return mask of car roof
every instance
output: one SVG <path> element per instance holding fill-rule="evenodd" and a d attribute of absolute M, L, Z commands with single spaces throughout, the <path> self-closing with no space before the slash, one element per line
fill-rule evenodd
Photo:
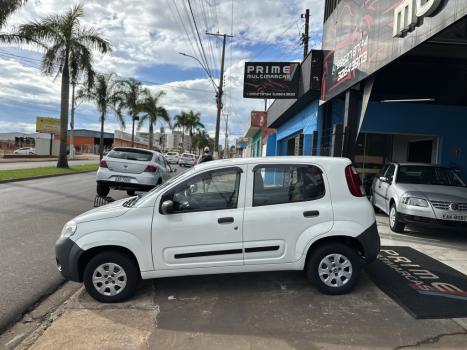
<path fill-rule="evenodd" d="M 297 164 L 309 162 L 318 164 L 325 164 L 323 163 L 332 164 L 330 163 L 339 164 L 350 164 L 350 160 L 347 158 L 332 157 L 316 156 L 275 156 L 273 157 L 264 157 L 242 158 L 234 158 L 210 161 L 201 163 L 195 166 L 195 168 L 200 170 L 218 167 L 221 165 L 226 167 L 231 166 L 250 164 Z"/>
<path fill-rule="evenodd" d="M 140 148 L 132 147 L 116 147 L 111 150 L 129 150 L 133 151 L 133 150 L 149 152 L 156 154 L 160 154 L 161 153 L 153 150 L 152 150 Z"/>

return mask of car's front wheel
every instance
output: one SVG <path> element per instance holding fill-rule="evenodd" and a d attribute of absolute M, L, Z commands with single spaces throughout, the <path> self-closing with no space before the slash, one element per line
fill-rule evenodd
<path fill-rule="evenodd" d="M 394 232 L 398 233 L 402 233 L 403 232 L 405 228 L 405 224 L 399 221 L 398 216 L 398 214 L 395 203 L 393 203 L 390 208 L 389 217 L 389 221 L 390 229 Z"/>
<path fill-rule="evenodd" d="M 310 258 L 306 268 L 307 275 L 310 281 L 317 287 L 321 293 L 334 295 L 349 293 L 355 286 L 359 279 L 361 267 L 359 257 L 354 249 L 346 245 L 338 243 L 331 243 L 320 246 L 311 252 Z"/>
<path fill-rule="evenodd" d="M 107 196 L 110 191 L 110 190 L 109 186 L 103 184 L 98 182 L 97 184 L 97 188 L 96 190 L 98 195 L 102 197 L 103 197 Z"/>
<path fill-rule="evenodd" d="M 95 299 L 102 302 L 120 302 L 126 300 L 134 294 L 139 278 L 138 268 L 132 259 L 127 255 L 114 251 L 108 251 L 97 254 L 89 261 L 84 270 L 83 277 L 85 287 L 88 293 Z"/>

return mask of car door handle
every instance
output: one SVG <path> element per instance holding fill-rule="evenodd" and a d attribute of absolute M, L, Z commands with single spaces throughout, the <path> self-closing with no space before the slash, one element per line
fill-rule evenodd
<path fill-rule="evenodd" d="M 223 218 L 218 218 L 218 223 L 221 224 L 233 223 L 234 222 L 234 218 L 232 217 L 221 217 Z"/>
<path fill-rule="evenodd" d="M 313 210 L 309 211 L 304 211 L 303 214 L 304 217 L 315 217 L 319 216 L 319 211 L 317 210 Z"/>

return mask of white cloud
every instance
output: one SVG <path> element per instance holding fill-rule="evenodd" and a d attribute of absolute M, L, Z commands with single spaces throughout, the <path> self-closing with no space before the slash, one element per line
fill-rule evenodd
<path fill-rule="evenodd" d="M 155 1 L 135 0 L 96 0 L 84 2 L 85 16 L 83 22 L 98 29 L 113 45 L 112 55 L 97 56 L 95 60 L 96 68 L 101 71 L 114 71 L 122 76 L 129 77 L 139 73 L 141 69 L 177 69 L 178 76 L 167 86 L 151 85 L 151 89 L 157 91 L 163 88 L 168 94 L 161 100 L 172 114 L 191 109 L 201 113 L 210 133 L 214 132 L 216 109 L 214 93 L 208 79 L 186 79 L 184 71 L 190 68 L 198 68 L 198 62 L 176 53 L 182 51 L 200 57 L 193 42 L 194 38 L 187 39 L 184 27 L 191 33 L 190 23 L 188 17 L 188 2 L 180 0 L 159 0 Z M 303 25 L 300 15 L 307 7 L 311 10 L 311 38 L 319 38 L 324 4 L 323 0 L 233 0 L 233 27 L 231 21 L 232 13 L 231 0 L 191 0 L 209 62 L 213 69 L 219 66 L 220 56 L 220 46 L 213 37 L 209 42 L 203 31 L 234 33 L 231 57 L 229 47 L 226 53 L 226 65 L 224 105 L 224 113 L 230 114 L 230 129 L 233 134 L 241 134 L 252 109 L 264 109 L 264 100 L 242 99 L 243 62 L 256 56 L 260 52 L 274 60 L 288 55 L 292 49 L 298 59 L 302 49 L 298 46 L 299 30 Z M 54 109 L 58 106 L 60 94 L 60 81 L 43 75 L 39 70 L 29 67 L 31 61 L 7 59 L 0 51 L 0 120 L 7 118 L 1 111 L 2 105 L 16 103 L 38 104 L 38 110 Z M 51 14 L 65 11 L 76 2 L 64 0 L 31 0 L 9 20 L 10 27 Z M 97 117 L 87 106 L 84 112 L 77 111 L 77 126 L 98 129 Z M 105 125 L 108 132 L 119 126 L 110 122 Z M 162 80 L 150 75 L 144 80 L 155 81 Z M 321 45 L 311 39 L 311 46 Z M 0 129 L 5 129 L 7 124 L 0 124 Z"/>

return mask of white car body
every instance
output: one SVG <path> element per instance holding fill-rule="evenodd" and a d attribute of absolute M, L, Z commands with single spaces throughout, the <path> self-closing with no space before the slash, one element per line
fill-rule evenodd
<path fill-rule="evenodd" d="M 36 153 L 36 152 L 35 148 L 29 147 L 22 147 L 24 148 L 20 148 L 14 151 L 14 154 L 23 155 L 35 155 Z"/>
<path fill-rule="evenodd" d="M 159 152 L 144 149 L 132 148 L 118 147 L 113 149 L 101 160 L 97 175 L 98 195 L 105 195 L 109 188 L 132 191 L 135 190 L 141 190 L 146 191 L 151 189 L 167 180 L 170 176 L 171 168 L 165 159 Z"/>
<path fill-rule="evenodd" d="M 82 281 L 83 266 L 79 266 L 79 255 L 91 256 L 96 249 L 100 251 L 106 247 L 122 249 L 137 262 L 138 271 L 143 279 L 173 276 L 282 270 L 303 270 L 311 251 L 323 245 L 338 242 L 352 246 L 363 260 L 373 261 L 379 252 L 379 240 L 372 206 L 363 194 L 357 196 L 351 193 L 346 171 L 351 171 L 351 161 L 343 158 L 311 157 L 275 157 L 270 158 L 247 158 L 213 161 L 200 164 L 174 178 L 140 198 L 122 200 L 92 210 L 78 216 L 64 228 L 64 233 L 71 224 L 76 231 L 68 237 L 65 233 L 57 242 L 56 250 L 59 269 L 67 279 Z M 179 207 L 169 212 L 167 208 L 171 201 L 165 198 L 173 198 Z M 230 184 L 235 184 L 232 193 L 228 189 Z M 313 199 L 301 200 L 305 195 Z M 220 209 L 218 205 L 227 205 Z"/>
<path fill-rule="evenodd" d="M 192 166 L 196 164 L 197 160 L 197 159 L 196 155 L 189 153 L 183 153 L 180 157 L 178 162 L 180 166 Z"/>
<path fill-rule="evenodd" d="M 166 160 L 171 164 L 176 164 L 180 161 L 179 160 L 180 157 L 178 152 L 167 152 L 165 155 Z"/>

